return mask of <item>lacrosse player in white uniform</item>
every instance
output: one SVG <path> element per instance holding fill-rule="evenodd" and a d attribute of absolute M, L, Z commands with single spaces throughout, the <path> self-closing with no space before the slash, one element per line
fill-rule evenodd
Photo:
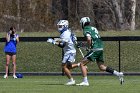
<path fill-rule="evenodd" d="M 76 50 L 74 44 L 74 38 L 76 37 L 73 37 L 71 31 L 68 26 L 69 26 L 69 24 L 67 20 L 60 20 L 57 25 L 58 26 L 58 30 L 60 33 L 60 38 L 56 39 L 49 38 L 47 41 L 48 42 L 56 45 L 62 48 L 63 48 L 63 54 L 64 52 L 62 62 L 62 68 L 64 72 L 68 78 L 70 80 L 64 85 L 74 85 L 75 83 L 75 81 L 72 76 L 71 73 L 70 69 L 75 68 L 73 67 L 77 67 L 80 65 L 78 64 L 73 64 L 74 61 L 75 63 Z"/>

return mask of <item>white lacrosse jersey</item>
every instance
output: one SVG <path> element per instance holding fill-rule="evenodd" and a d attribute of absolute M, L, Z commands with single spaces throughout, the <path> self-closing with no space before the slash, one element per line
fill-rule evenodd
<path fill-rule="evenodd" d="M 68 30 L 63 32 L 60 36 L 60 39 L 65 42 L 66 42 L 66 44 L 64 48 L 63 47 L 63 51 L 65 55 L 71 53 L 76 53 L 76 50 L 74 46 L 74 43 L 71 36 L 71 32 L 68 28 Z"/>

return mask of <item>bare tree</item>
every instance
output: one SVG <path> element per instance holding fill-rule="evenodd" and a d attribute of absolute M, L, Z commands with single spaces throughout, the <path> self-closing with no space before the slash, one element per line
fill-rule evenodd
<path fill-rule="evenodd" d="M 80 29 L 79 21 L 81 17 L 86 16 L 90 17 L 92 21 L 92 25 L 96 26 L 99 30 L 112 30 L 117 29 L 121 30 L 125 29 L 134 30 L 140 27 L 140 0 L 0 0 L 0 26 L 1 30 L 0 31 L 5 31 L 8 27 L 12 25 L 16 25 L 18 30 L 23 28 L 23 31 L 48 31 L 53 30 L 56 26 L 56 22 L 60 19 L 68 19 L 73 29 Z"/>
<path fill-rule="evenodd" d="M 17 0 L 17 15 L 18 21 L 17 26 L 18 32 L 20 29 L 20 0 Z"/>
<path fill-rule="evenodd" d="M 133 30 L 131 31 L 135 30 L 135 17 L 136 5 L 136 0 L 131 0 L 132 5 L 131 10 L 132 11 L 131 14 L 131 19 L 130 26 L 130 30 Z"/>
<path fill-rule="evenodd" d="M 118 0 L 111 0 L 114 8 L 116 19 L 116 24 L 117 26 L 120 30 L 123 29 L 123 17 L 120 6 L 118 3 Z"/>

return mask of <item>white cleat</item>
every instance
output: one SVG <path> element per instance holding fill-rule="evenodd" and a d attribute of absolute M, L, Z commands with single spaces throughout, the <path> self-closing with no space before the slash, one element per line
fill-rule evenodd
<path fill-rule="evenodd" d="M 76 84 L 76 85 L 81 86 L 89 86 L 89 83 L 87 82 L 81 82 L 80 84 Z"/>
<path fill-rule="evenodd" d="M 71 81 L 70 81 L 65 84 L 66 85 L 75 85 L 75 80 Z"/>
<path fill-rule="evenodd" d="M 8 78 L 8 76 L 6 75 L 4 75 L 4 79 Z"/>
<path fill-rule="evenodd" d="M 14 77 L 12 78 L 17 79 L 17 76 L 15 75 L 12 76 Z"/>
<path fill-rule="evenodd" d="M 124 77 L 123 79 L 124 74 L 121 72 L 120 71 L 119 76 L 120 84 L 122 85 L 124 82 Z"/>

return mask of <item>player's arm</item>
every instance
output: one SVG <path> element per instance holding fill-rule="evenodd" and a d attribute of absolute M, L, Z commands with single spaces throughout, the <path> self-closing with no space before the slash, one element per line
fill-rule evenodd
<path fill-rule="evenodd" d="M 16 38 L 17 43 L 19 43 L 19 35 L 17 35 Z"/>
<path fill-rule="evenodd" d="M 92 40 L 91 35 L 87 33 L 86 36 L 88 47 L 90 49 L 92 44 Z"/>
<path fill-rule="evenodd" d="M 62 39 L 59 38 L 58 40 L 58 38 L 54 40 L 55 39 L 50 38 L 46 41 L 48 42 L 58 46 L 61 48 L 64 48 L 66 44 L 66 41 Z"/>
<path fill-rule="evenodd" d="M 10 36 L 12 32 L 11 29 L 6 35 L 6 41 L 9 42 L 10 40 Z"/>
<path fill-rule="evenodd" d="M 64 48 L 66 44 L 66 41 L 62 39 L 58 39 L 60 40 L 56 40 L 55 46 L 56 45 L 61 48 Z"/>

